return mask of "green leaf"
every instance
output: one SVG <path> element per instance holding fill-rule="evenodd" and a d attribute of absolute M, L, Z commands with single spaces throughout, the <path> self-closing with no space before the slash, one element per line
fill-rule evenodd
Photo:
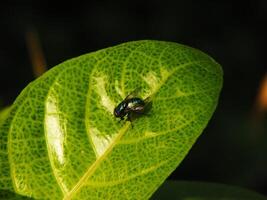
<path fill-rule="evenodd" d="M 235 186 L 231 186 L 222 184 L 212 183 L 199 182 L 183 181 L 166 181 L 152 197 L 152 199 L 158 200 L 165 199 L 193 200 L 250 200 L 266 200 L 266 197 L 252 191 Z"/>
<path fill-rule="evenodd" d="M 210 57 L 198 50 L 176 43 L 156 41 L 138 41 L 126 43 L 75 58 L 67 61 L 55 67 L 33 82 L 23 90 L 13 105 L 10 113 L 0 131 L 0 135 L 4 138 L 1 142 L 1 151 L 5 152 L 0 161 L 4 163 L 4 173 L 0 172 L 0 188 L 12 190 L 20 194 L 36 198 L 57 199 L 148 199 L 161 184 L 180 163 L 205 127 L 214 112 L 222 85 L 222 71 L 220 66 Z M 113 115 L 113 108 L 136 88 L 140 88 L 139 98 L 151 97 L 152 108 L 148 113 L 134 120 L 132 125 L 127 121 L 120 122 Z"/>
<path fill-rule="evenodd" d="M 9 128 L 9 125 L 6 120 L 11 110 L 11 106 L 5 108 L 0 111 L 0 191 L 3 190 L 12 190 L 12 186 L 10 178 L 9 169 L 8 155 L 7 148 L 7 140 L 8 142 L 7 136 L 8 138 L 7 131 L 6 132 L 8 126 Z"/>
<path fill-rule="evenodd" d="M 25 197 L 17 194 L 13 192 L 11 192 L 7 190 L 0 190 L 0 199 L 3 200 L 31 200 L 31 198 Z"/>

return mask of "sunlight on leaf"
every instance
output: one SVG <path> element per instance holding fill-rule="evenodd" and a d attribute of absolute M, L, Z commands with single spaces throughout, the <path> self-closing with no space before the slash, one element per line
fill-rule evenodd
<path fill-rule="evenodd" d="M 170 42 L 152 41 L 137 41 L 126 43 L 81 56 L 62 63 L 50 70 L 26 87 L 16 100 L 7 116 L 3 119 L 0 127 L 1 157 L 0 189 L 11 190 L 19 194 L 39 199 L 139 199 L 148 199 L 178 165 L 186 155 L 209 121 L 215 109 L 222 86 L 222 69 L 212 58 L 198 50 L 182 45 Z M 138 97 L 143 98 L 151 97 L 152 107 L 148 114 L 141 116 L 133 121 L 132 125 L 127 121 L 120 121 L 113 116 L 113 109 L 129 94 L 140 87 Z"/>

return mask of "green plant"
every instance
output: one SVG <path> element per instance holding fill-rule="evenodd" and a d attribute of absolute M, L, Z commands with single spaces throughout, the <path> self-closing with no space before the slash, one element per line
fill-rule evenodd
<path fill-rule="evenodd" d="M 171 42 L 149 41 L 138 41 L 126 43 L 75 58 L 67 61 L 55 67 L 36 80 L 29 84 L 22 92 L 0 121 L 0 163 L 0 189 L 12 191 L 18 194 L 38 199 L 148 199 L 180 163 L 205 127 L 214 112 L 222 85 L 222 71 L 220 65 L 207 55 L 198 50 Z M 150 97 L 152 101 L 152 108 L 147 115 L 142 116 L 133 121 L 132 127 L 129 121 L 118 122 L 113 115 L 113 108 L 136 88 L 140 88 L 140 98 Z"/>

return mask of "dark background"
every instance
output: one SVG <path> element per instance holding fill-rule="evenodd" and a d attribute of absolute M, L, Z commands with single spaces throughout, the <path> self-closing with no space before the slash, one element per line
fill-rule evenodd
<path fill-rule="evenodd" d="M 267 72 L 266 54 L 267 36 L 267 0 L 241 1 L 206 0 L 200 1 L 185 0 L 181 1 L 158 1 L 154 0 L 146 1 L 132 1 L 120 0 L 118 1 L 89 1 L 82 3 L 74 1 L 58 4 L 54 1 L 22 1 L 6 3 L 0 3 L 0 107 L 11 104 L 22 89 L 35 78 L 33 73 L 25 38 L 25 34 L 28 30 L 35 29 L 39 36 L 47 63 L 49 68 L 65 60 L 76 56 L 131 40 L 148 39 L 167 40 L 189 45 L 204 51 L 213 57 L 223 66 L 224 74 L 224 86 L 221 96 L 219 105 L 210 123 L 185 160 L 169 178 L 174 179 L 196 180 L 217 182 L 242 186 L 267 194 L 267 124 L 266 115 L 260 115 L 255 108 L 256 99 L 261 81 Z"/>

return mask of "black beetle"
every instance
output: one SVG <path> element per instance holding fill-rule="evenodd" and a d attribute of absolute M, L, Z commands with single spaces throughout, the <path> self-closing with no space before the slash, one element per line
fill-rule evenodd
<path fill-rule="evenodd" d="M 149 104 L 150 106 L 150 99 L 149 97 L 144 100 L 138 97 L 136 97 L 136 91 L 137 93 L 136 89 L 135 91 L 131 93 L 120 103 L 115 107 L 114 112 L 114 116 L 117 117 L 121 118 L 122 121 L 126 115 L 128 121 L 132 121 L 134 117 L 145 113 L 147 110 Z"/>

